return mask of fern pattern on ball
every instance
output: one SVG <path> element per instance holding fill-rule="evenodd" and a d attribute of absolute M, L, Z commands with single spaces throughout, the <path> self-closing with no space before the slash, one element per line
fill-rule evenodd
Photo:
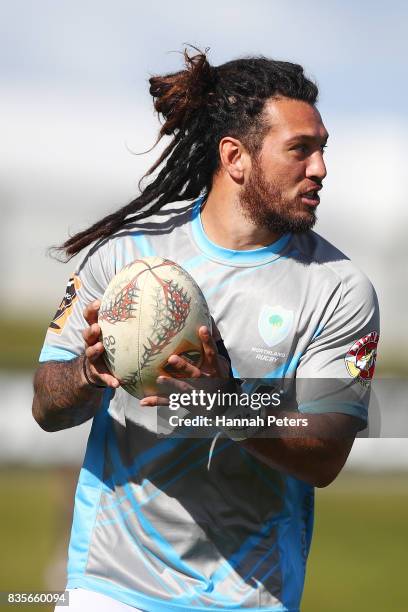
<path fill-rule="evenodd" d="M 173 265 L 171 268 L 174 273 L 177 273 L 185 279 L 189 283 L 193 285 L 197 292 L 197 293 L 201 295 L 203 300 L 203 304 L 205 305 L 205 313 L 210 320 L 210 315 L 208 307 L 204 296 L 201 289 L 193 277 L 189 274 L 181 267 Z"/>
<path fill-rule="evenodd" d="M 186 321 L 190 311 L 190 305 L 191 299 L 186 291 L 173 280 L 168 281 L 163 279 L 160 284 L 155 290 L 154 303 L 154 313 L 153 332 L 152 337 L 148 339 L 148 346 L 144 345 L 144 351 L 141 359 L 140 370 L 146 367 L 153 358 L 160 354 L 175 336 L 185 327 Z"/>
<path fill-rule="evenodd" d="M 124 389 L 129 392 L 133 391 L 137 393 L 140 389 L 141 381 L 140 373 L 141 372 L 137 371 L 130 375 L 129 375 L 121 380 L 121 384 Z"/>
<path fill-rule="evenodd" d="M 131 318 L 135 318 L 140 290 L 137 283 L 138 275 L 130 281 L 116 294 L 116 289 L 108 298 L 105 305 L 99 310 L 99 318 L 113 324 L 126 321 Z"/>

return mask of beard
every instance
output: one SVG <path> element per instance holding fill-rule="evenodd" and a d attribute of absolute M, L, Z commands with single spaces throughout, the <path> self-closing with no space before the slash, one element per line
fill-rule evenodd
<path fill-rule="evenodd" d="M 302 233 L 308 231 L 315 225 L 317 218 L 315 210 L 302 203 L 300 196 L 290 199 L 283 197 L 282 189 L 276 182 L 268 181 L 259 163 L 255 161 L 252 168 L 250 176 L 239 197 L 239 203 L 245 217 L 259 228 L 263 228 L 275 233 Z"/>

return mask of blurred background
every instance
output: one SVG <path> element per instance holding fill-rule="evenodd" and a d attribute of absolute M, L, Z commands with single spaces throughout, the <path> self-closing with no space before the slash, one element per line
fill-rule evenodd
<path fill-rule="evenodd" d="M 136 155 L 152 147 L 159 127 L 148 92 L 148 76 L 181 69 L 184 43 L 210 48 L 209 59 L 215 65 L 240 56 L 260 54 L 301 63 L 320 86 L 320 111 L 331 135 L 327 152 L 328 173 L 316 229 L 343 251 L 371 278 L 380 299 L 382 322 L 377 379 L 388 379 L 388 389 L 405 389 L 408 370 L 406 304 L 408 296 L 406 176 L 408 125 L 406 110 L 408 83 L 406 72 L 408 6 L 405 2 L 353 1 L 212 0 L 196 5 L 183 0 L 152 3 L 130 0 L 35 0 L 2 1 L 0 5 L 0 268 L 2 284 L 0 299 L 0 377 L 2 404 L 0 411 L 0 590 L 63 589 L 66 546 L 71 521 L 74 489 L 86 444 L 88 425 L 53 434 L 44 433 L 31 418 L 32 378 L 48 322 L 56 311 L 76 262 L 61 264 L 46 255 L 47 247 L 60 244 L 70 235 L 135 197 L 138 180 L 159 153 Z M 406 610 L 405 578 L 406 570 L 408 443 L 394 426 L 386 438 L 357 439 L 346 468 L 332 486 L 317 492 L 316 524 L 302 611 L 314 612 Z M 400 405 L 406 421 L 406 394 L 400 392 Z"/>

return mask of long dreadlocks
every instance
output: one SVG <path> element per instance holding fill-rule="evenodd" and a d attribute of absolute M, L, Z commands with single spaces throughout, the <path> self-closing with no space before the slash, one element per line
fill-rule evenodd
<path fill-rule="evenodd" d="M 154 100 L 154 108 L 164 120 L 156 144 L 165 136 L 172 138 L 158 159 L 142 178 L 148 177 L 161 167 L 155 179 L 142 190 L 140 195 L 116 212 L 108 215 L 88 228 L 69 238 L 58 250 L 64 252 L 68 260 L 96 240 L 109 237 L 127 224 L 146 217 L 158 211 L 167 203 L 183 200 L 192 200 L 203 194 L 208 194 L 211 189 L 213 177 L 219 166 L 218 142 L 227 135 L 240 139 L 251 154 L 256 154 L 269 127 L 263 117 L 264 105 L 268 98 L 279 96 L 302 100 L 310 104 L 316 104 L 318 92 L 317 86 L 305 77 L 302 66 L 293 63 L 273 60 L 262 57 L 250 57 L 231 61 L 215 67 L 210 65 L 204 51 L 191 56 L 184 50 L 185 69 L 175 73 L 149 78 L 150 92 Z"/>

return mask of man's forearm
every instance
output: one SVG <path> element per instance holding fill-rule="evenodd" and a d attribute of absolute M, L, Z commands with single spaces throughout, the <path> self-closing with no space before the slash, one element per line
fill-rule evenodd
<path fill-rule="evenodd" d="M 83 356 L 71 360 L 62 362 L 52 361 L 41 364 L 35 375 L 34 382 L 34 389 L 35 393 L 32 407 L 33 415 L 38 424 L 46 431 L 55 431 L 79 425 L 94 416 L 101 404 L 104 389 L 97 389 L 88 384 L 83 374 Z"/>
<path fill-rule="evenodd" d="M 186 402 L 182 404 L 192 415 L 208 415 L 208 410 L 214 409 L 217 417 L 225 420 L 215 424 L 229 437 L 235 441 L 261 461 L 274 469 L 284 472 L 313 486 L 324 487 L 331 483 L 341 470 L 351 450 L 356 433 L 361 429 L 361 419 L 342 413 L 303 414 L 298 411 L 280 411 L 275 415 L 276 419 L 270 424 L 267 411 L 260 414 L 261 421 L 268 422 L 267 426 L 250 425 L 255 415 L 245 402 L 240 404 L 241 389 L 232 379 L 200 379 L 200 389 L 189 388 L 184 391 L 178 385 L 180 381 L 172 382 L 173 387 L 169 388 L 169 382 L 164 383 L 163 392 L 169 394 L 170 390 L 175 388 L 180 399 L 184 393 Z M 217 404 L 209 404 L 208 396 L 218 397 L 218 393 L 224 399 Z M 201 393 L 205 394 L 197 400 L 193 393 Z M 188 405 L 189 393 L 192 399 Z"/>
<path fill-rule="evenodd" d="M 317 487 L 325 487 L 334 480 L 344 465 L 353 444 L 354 436 L 341 439 L 294 438 L 252 438 L 239 442 L 243 447 L 261 461 L 273 468 L 277 469 Z"/>
<path fill-rule="evenodd" d="M 245 448 L 260 460 L 273 468 L 285 472 L 314 486 L 323 487 L 331 483 L 336 477 L 344 465 L 351 450 L 356 433 L 361 427 L 361 422 L 358 418 L 339 413 L 313 414 L 303 414 L 296 412 L 280 412 L 274 424 L 263 428 L 253 435 L 247 436 L 239 442 Z M 307 423 L 302 427 L 290 424 L 299 423 L 299 418 Z M 275 423 L 280 422 L 279 426 Z"/>

